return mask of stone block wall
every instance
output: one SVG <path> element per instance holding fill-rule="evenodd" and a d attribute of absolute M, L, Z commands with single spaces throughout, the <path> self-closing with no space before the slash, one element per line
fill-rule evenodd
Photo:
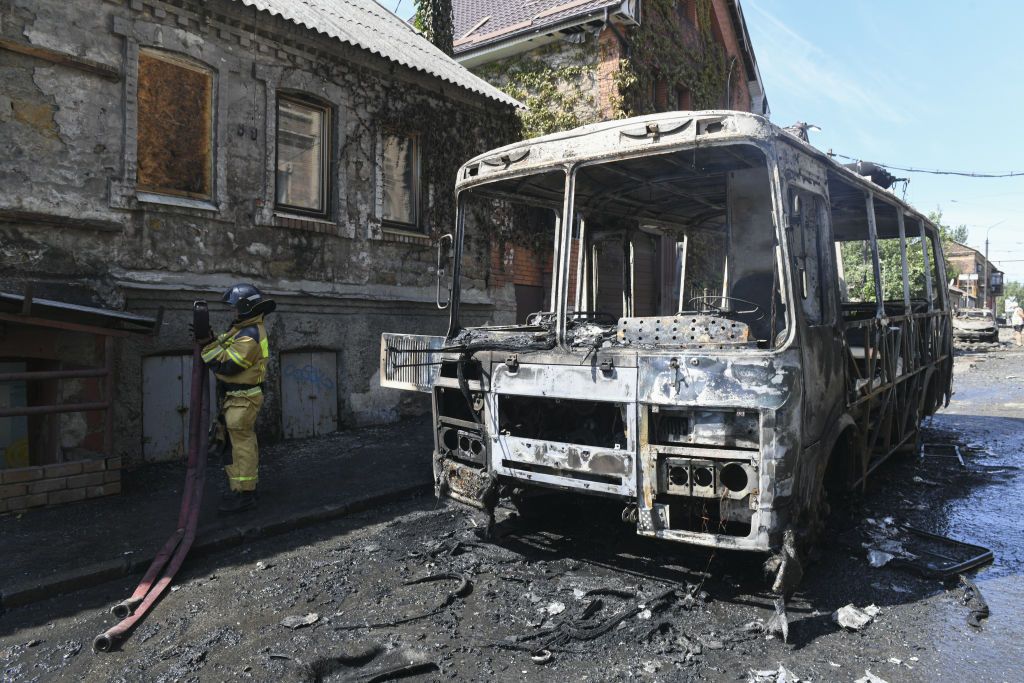
<path fill-rule="evenodd" d="M 68 503 L 120 493 L 123 458 L 115 456 L 89 458 L 57 464 L 0 470 L 0 513 L 24 511 L 31 508 Z"/>
<path fill-rule="evenodd" d="M 31 281 L 36 296 L 151 315 L 164 308 L 164 323 L 156 337 L 119 339 L 116 344 L 115 454 L 131 464 L 143 463 L 143 364 L 148 357 L 190 354 L 189 324 L 192 300 L 209 299 L 214 326 L 224 330 L 232 314 L 215 303 L 232 284 L 251 281 L 279 303 L 268 323 L 272 353 L 258 433 L 265 440 L 282 435 L 279 359 L 283 352 L 313 350 L 336 354 L 339 425 L 379 424 L 430 409 L 421 396 L 380 389 L 377 368 L 381 332 L 444 334 L 448 315 L 435 307 L 435 239 L 454 229 L 452 186 L 459 162 L 511 141 L 517 125 L 512 108 L 232 0 L 82 0 L 15 0 L 0 5 L 0 37 L 10 42 L 67 53 L 62 63 L 0 48 L 0 138 L 11 142 L 0 172 L 0 290 L 19 292 Z M 138 53 L 148 49 L 173 54 L 213 70 L 213 137 L 212 196 L 202 201 L 142 193 L 138 187 Z M 274 207 L 278 93 L 314 98 L 330 108 L 329 211 L 323 219 L 296 215 Z M 397 126 L 419 139 L 424 170 L 443 154 L 452 167 L 424 175 L 422 232 L 399 231 L 382 222 L 382 137 Z M 467 324 L 508 322 L 515 315 L 512 287 L 493 284 L 487 236 L 467 234 L 463 276 L 463 315 Z"/>

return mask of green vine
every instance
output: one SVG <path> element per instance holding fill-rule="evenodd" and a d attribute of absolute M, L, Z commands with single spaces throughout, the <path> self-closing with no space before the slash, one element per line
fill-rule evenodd
<path fill-rule="evenodd" d="M 432 43 L 450 57 L 454 55 L 453 41 L 454 21 L 452 0 L 415 0 L 416 10 L 412 20 L 413 26 L 427 37 Z"/>
<path fill-rule="evenodd" d="M 594 80 L 596 71 L 596 52 L 593 37 L 587 36 L 586 42 L 567 53 L 562 45 L 556 44 L 523 56 L 489 64 L 477 69 L 477 74 L 525 105 L 526 109 L 520 113 L 524 137 L 530 138 L 570 129 L 600 120 L 591 88 L 581 87 L 585 82 Z"/>
<path fill-rule="evenodd" d="M 698 31 L 698 46 L 694 48 L 686 45 L 680 31 L 665 30 L 665 26 L 678 26 L 677 0 L 649 0 L 644 4 L 645 22 L 631 35 L 632 49 L 631 58 L 622 60 L 614 77 L 617 94 L 612 104 L 614 115 L 618 118 L 659 111 L 655 97 L 656 84 L 663 83 L 670 94 L 684 88 L 689 89 L 692 97 L 692 105 L 695 110 L 714 108 L 720 105 L 728 76 L 728 60 L 725 50 L 715 39 L 712 29 L 712 0 L 696 0 Z"/>
<path fill-rule="evenodd" d="M 479 147 L 480 140 L 487 140 L 490 149 L 520 138 L 518 120 L 511 113 L 499 114 L 463 108 L 456 114 L 450 109 L 426 106 L 416 98 L 409 98 L 406 88 L 397 84 L 389 87 L 390 92 L 382 99 L 387 105 L 375 114 L 374 122 L 380 131 L 393 134 L 415 136 L 419 142 L 422 178 L 422 188 L 432 188 L 430 202 L 424 202 L 427 209 L 427 225 L 435 238 L 454 229 L 455 221 L 454 190 L 458 170 L 464 162 L 485 150 Z"/>

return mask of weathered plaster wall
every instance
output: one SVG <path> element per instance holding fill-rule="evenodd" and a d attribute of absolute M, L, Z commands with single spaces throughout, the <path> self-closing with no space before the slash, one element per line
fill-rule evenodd
<path fill-rule="evenodd" d="M 338 352 L 339 415 L 343 424 L 380 422 L 425 409 L 426 403 L 398 392 L 381 393 L 375 379 L 380 331 L 444 333 L 447 317 L 435 308 L 434 237 L 455 227 L 427 223 L 424 236 L 390 232 L 380 223 L 379 135 L 394 112 L 419 111 L 418 126 L 446 126 L 451 147 L 468 156 L 505 143 L 513 115 L 510 109 L 288 23 L 227 0 L 208 2 L 145 0 L 13 0 L 0 6 L 0 33 L 7 39 L 48 47 L 115 67 L 122 76 L 114 81 L 89 72 L 0 49 L 0 138 L 5 148 L 0 181 L 0 290 L 19 292 L 26 281 L 34 282 L 35 295 L 149 313 L 168 308 L 159 338 L 118 341 L 116 452 L 137 460 L 141 441 L 141 363 L 145 355 L 187 352 L 191 300 L 212 298 L 237 281 L 252 281 L 279 300 L 269 328 L 275 353 L 259 431 L 270 438 L 280 433 L 279 387 L 274 376 L 279 351 L 322 348 Z M 141 195 L 135 189 L 137 54 L 144 47 L 166 50 L 199 61 L 214 71 L 215 190 L 211 201 L 185 201 Z M 300 219 L 273 211 L 276 96 L 282 90 L 316 97 L 332 106 L 331 215 L 325 220 Z M 469 322 L 510 321 L 514 307 L 512 289 L 490 287 L 487 240 L 470 235 L 463 288 Z M 432 205 L 453 200 L 436 180 L 423 188 Z M 421 154 L 438 153 L 436 130 Z"/>

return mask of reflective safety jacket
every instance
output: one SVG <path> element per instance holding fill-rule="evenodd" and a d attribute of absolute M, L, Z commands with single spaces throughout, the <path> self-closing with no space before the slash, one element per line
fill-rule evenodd
<path fill-rule="evenodd" d="M 225 385 L 227 395 L 250 395 L 261 393 L 269 355 L 269 345 L 262 314 L 242 320 L 236 320 L 228 331 L 220 335 L 202 350 L 202 359 L 214 372 L 217 379 Z"/>

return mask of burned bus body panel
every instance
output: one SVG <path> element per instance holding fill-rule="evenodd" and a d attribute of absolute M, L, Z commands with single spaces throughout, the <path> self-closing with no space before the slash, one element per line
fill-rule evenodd
<path fill-rule="evenodd" d="M 434 470 L 437 494 L 490 510 L 501 496 L 533 487 L 619 498 L 638 533 L 671 541 L 765 552 L 779 551 L 786 531 L 810 540 L 819 530 L 828 492 L 858 485 L 893 452 L 916 445 L 920 420 L 948 401 L 951 378 L 951 330 L 940 243 L 932 223 L 897 198 L 761 118 L 741 112 L 673 112 L 600 124 L 511 145 L 469 161 L 459 172 L 449 333 L 443 338 L 384 335 L 381 354 L 382 385 L 431 391 L 435 418 Z M 553 245 L 549 307 L 516 326 L 463 328 L 459 321 L 461 245 L 465 234 L 484 222 L 497 232 Z M 882 272 L 879 253 L 899 253 L 902 273 Z"/>

